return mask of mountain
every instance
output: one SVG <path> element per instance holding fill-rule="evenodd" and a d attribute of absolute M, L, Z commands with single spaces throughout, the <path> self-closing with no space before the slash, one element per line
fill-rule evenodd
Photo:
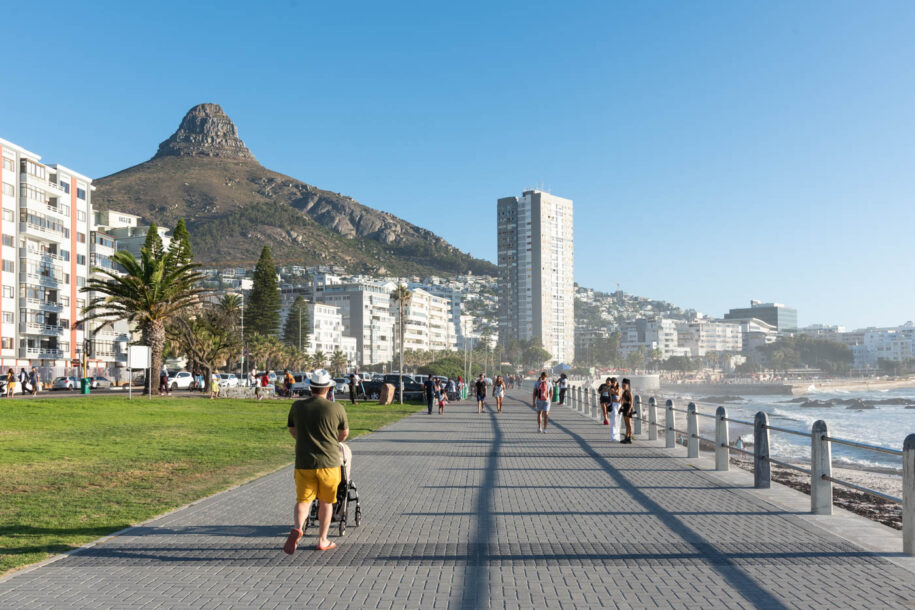
<path fill-rule="evenodd" d="M 113 209 L 139 215 L 146 221 L 173 228 L 179 218 L 185 217 L 197 262 L 215 265 L 254 263 L 264 243 L 270 246 L 276 262 L 343 265 L 350 271 L 398 274 L 461 273 L 496 274 L 496 267 L 491 262 L 471 257 L 435 234 L 388 213 L 363 205 L 348 196 L 327 191 L 263 167 L 239 137 L 236 126 L 218 104 L 201 104 L 189 109 L 175 133 L 160 144 L 156 155 L 148 161 L 94 181 L 93 204 L 97 210 Z"/>

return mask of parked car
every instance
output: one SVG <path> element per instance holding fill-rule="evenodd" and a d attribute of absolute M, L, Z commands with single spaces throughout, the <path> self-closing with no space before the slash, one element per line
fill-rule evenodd
<path fill-rule="evenodd" d="M 337 394 L 349 394 L 349 379 L 346 377 L 339 377 L 334 379 L 335 383 L 335 387 L 334 392 Z"/>
<path fill-rule="evenodd" d="M 6 395 L 7 382 L 5 377 L 0 378 L 0 395 Z M 13 391 L 14 394 L 19 394 L 24 392 L 21 382 L 20 384 L 17 377 L 16 384 Z"/>
<path fill-rule="evenodd" d="M 169 374 L 169 386 L 171 390 L 184 389 L 190 389 L 194 382 L 194 379 L 192 373 L 187 371 L 181 371 L 179 372 L 174 372 Z"/>
<path fill-rule="evenodd" d="M 100 376 L 91 377 L 90 387 L 94 389 L 105 388 L 110 388 L 112 384 L 108 378 Z"/>
<path fill-rule="evenodd" d="M 53 380 L 51 388 L 53 390 L 75 390 L 80 387 L 79 380 L 74 376 L 70 376 L 68 377 L 58 377 Z"/>
<path fill-rule="evenodd" d="M 310 394 L 310 383 L 308 374 L 303 372 L 299 372 L 297 373 L 293 373 L 294 382 L 291 387 L 291 393 L 295 396 L 302 396 Z"/>
<path fill-rule="evenodd" d="M 223 373 L 218 375 L 219 379 L 218 383 L 219 387 L 232 388 L 238 386 L 238 378 L 234 374 L 228 373 Z"/>

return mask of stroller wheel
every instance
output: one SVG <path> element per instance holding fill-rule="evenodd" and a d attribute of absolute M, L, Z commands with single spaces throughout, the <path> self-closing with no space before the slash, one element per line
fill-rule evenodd
<path fill-rule="evenodd" d="M 346 528 L 346 522 L 345 517 L 341 518 L 339 526 L 339 535 L 342 536 L 345 534 Z"/>
<path fill-rule="evenodd" d="M 362 515 L 361 506 L 357 505 L 355 510 L 354 519 L 354 524 L 358 527 L 361 523 L 361 513 Z"/>

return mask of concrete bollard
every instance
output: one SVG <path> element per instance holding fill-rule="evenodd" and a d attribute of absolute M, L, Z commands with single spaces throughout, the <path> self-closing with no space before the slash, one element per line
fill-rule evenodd
<path fill-rule="evenodd" d="M 583 404 L 582 400 L 583 394 L 583 389 L 580 385 L 577 389 L 577 403 L 576 407 L 579 412 L 583 412 Z"/>
<path fill-rule="evenodd" d="M 903 445 L 903 551 L 905 555 L 915 556 L 915 434 L 909 434 L 905 439 Z"/>
<path fill-rule="evenodd" d="M 687 440 L 688 458 L 698 458 L 700 451 L 698 433 L 698 418 L 696 404 L 691 401 L 688 405 L 687 426 Z"/>
<path fill-rule="evenodd" d="M 726 410 L 722 405 L 716 409 L 716 435 L 715 462 L 717 471 L 729 471 L 729 434 Z"/>
<path fill-rule="evenodd" d="M 599 410 L 598 398 L 598 394 L 596 389 L 592 389 L 592 395 L 590 416 L 597 419 Z"/>
<path fill-rule="evenodd" d="M 656 404 L 657 406 L 656 398 L 653 396 L 649 398 L 648 436 L 649 440 L 657 440 L 657 415 Z"/>
<path fill-rule="evenodd" d="M 771 472 L 769 459 L 770 453 L 768 427 L 768 415 L 761 411 L 756 414 L 754 421 L 754 487 L 760 489 L 768 489 L 771 485 Z"/>
<path fill-rule="evenodd" d="M 666 448 L 674 448 L 676 444 L 675 435 L 675 419 L 674 404 L 673 400 L 668 399 L 666 402 Z"/>
<path fill-rule="evenodd" d="M 642 427 L 641 397 L 637 393 L 633 398 L 633 412 L 632 416 L 633 432 L 633 436 L 640 436 Z"/>
<path fill-rule="evenodd" d="M 828 428 L 826 422 L 818 419 L 812 426 L 811 443 L 811 480 L 810 484 L 811 510 L 813 514 L 831 515 L 833 504 L 833 486 L 832 481 L 827 480 L 823 477 L 831 476 L 831 443 L 824 438 L 828 435 Z"/>

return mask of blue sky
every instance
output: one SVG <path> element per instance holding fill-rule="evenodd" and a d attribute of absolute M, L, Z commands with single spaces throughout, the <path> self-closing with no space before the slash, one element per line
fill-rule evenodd
<path fill-rule="evenodd" d="M 495 261 L 495 200 L 538 184 L 575 201 L 576 280 L 583 285 L 665 299 L 715 316 L 755 298 L 797 306 L 801 324 L 894 325 L 915 318 L 915 232 L 915 3 L 907 2 L 566 2 L 302 2 L 14 3 L 5 8 L 3 90 L 0 100 L 0 136 L 97 178 L 148 159 L 194 103 L 219 102 L 238 125 L 242 137 L 263 165 L 426 226 L 472 254 Z"/>

